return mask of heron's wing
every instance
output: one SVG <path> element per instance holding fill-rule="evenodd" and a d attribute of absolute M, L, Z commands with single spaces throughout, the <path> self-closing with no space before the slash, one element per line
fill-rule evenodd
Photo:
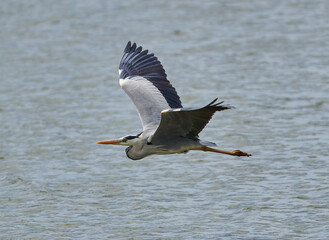
<path fill-rule="evenodd" d="M 194 139 L 198 137 L 198 135 L 210 120 L 216 111 L 219 111 L 232 108 L 229 106 L 220 105 L 224 102 L 216 103 L 217 98 L 204 107 L 200 108 L 181 108 L 165 110 L 161 112 L 161 121 L 152 138 L 155 139 L 159 137 L 163 138 L 178 137 L 185 137 L 189 138 Z"/>
<path fill-rule="evenodd" d="M 180 108 L 182 107 L 180 99 L 175 89 L 167 79 L 167 76 L 159 60 L 155 57 L 153 53 L 149 54 L 147 50 L 142 51 L 142 47 L 137 47 L 135 43 L 131 46 L 131 42 L 128 42 L 119 66 L 120 81 L 120 85 L 134 103 L 138 111 L 144 130 L 151 127 L 156 128 L 160 121 L 161 115 L 161 111 L 171 108 Z"/>

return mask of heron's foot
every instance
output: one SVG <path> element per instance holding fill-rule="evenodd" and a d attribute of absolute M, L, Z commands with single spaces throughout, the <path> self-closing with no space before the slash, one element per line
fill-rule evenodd
<path fill-rule="evenodd" d="M 246 157 L 253 156 L 251 154 L 244 152 L 243 152 L 239 150 L 233 150 L 232 153 L 232 155 L 237 156 L 248 156 Z"/>

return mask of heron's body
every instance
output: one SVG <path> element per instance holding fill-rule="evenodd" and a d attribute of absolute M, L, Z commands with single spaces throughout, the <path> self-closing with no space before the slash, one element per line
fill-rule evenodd
<path fill-rule="evenodd" d="M 137 47 L 135 43 L 132 45 L 128 42 L 119 66 L 120 84 L 121 88 L 126 92 L 136 106 L 143 126 L 143 132 L 135 136 L 129 136 L 123 137 L 117 140 L 111 140 L 99 142 L 101 144 L 115 144 L 128 146 L 126 153 L 130 159 L 137 160 L 153 154 L 161 154 L 184 153 L 190 150 L 198 150 L 209 151 L 228 154 L 238 156 L 251 156 L 239 150 L 231 151 L 226 151 L 208 147 L 217 145 L 215 143 L 203 141 L 199 139 L 198 135 L 209 121 L 215 112 L 231 108 L 229 106 L 225 106 L 216 99 L 204 107 L 200 108 L 183 108 L 179 96 L 168 80 L 164 69 L 154 54 L 149 54 L 147 50 L 142 51 L 142 47 Z"/>
<path fill-rule="evenodd" d="M 165 154 L 182 153 L 186 153 L 192 147 L 196 148 L 197 147 L 202 146 L 199 142 L 191 139 L 182 138 L 180 142 L 177 144 L 178 143 L 171 144 L 171 142 L 175 142 L 175 139 L 162 139 L 156 140 L 151 144 L 147 142 L 148 137 L 145 138 L 144 139 L 142 135 L 131 148 L 129 147 L 129 151 L 127 151 L 127 155 L 130 159 L 137 160 L 141 159 L 147 156 L 154 154 L 158 154 L 160 155 Z"/>

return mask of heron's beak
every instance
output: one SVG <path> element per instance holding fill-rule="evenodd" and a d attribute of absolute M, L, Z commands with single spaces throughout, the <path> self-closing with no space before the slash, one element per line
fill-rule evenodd
<path fill-rule="evenodd" d="M 119 145 L 121 142 L 121 140 L 107 140 L 98 142 L 96 143 L 100 144 L 110 144 Z"/>

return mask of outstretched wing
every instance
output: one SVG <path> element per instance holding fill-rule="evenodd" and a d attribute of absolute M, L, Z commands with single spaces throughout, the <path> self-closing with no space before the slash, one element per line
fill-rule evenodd
<path fill-rule="evenodd" d="M 180 99 L 175 89 L 167 79 L 167 76 L 159 60 L 155 57 L 153 53 L 148 53 L 148 49 L 143 51 L 141 46 L 137 47 L 135 42 L 132 46 L 130 40 L 124 50 L 124 54 L 120 62 L 119 68 L 120 80 L 120 85 L 134 103 L 138 111 L 143 126 L 143 130 L 157 127 L 160 121 L 161 115 L 161 111 L 171 108 L 180 108 L 182 107 Z"/>
<path fill-rule="evenodd" d="M 229 106 L 220 105 L 224 102 L 216 103 L 217 98 L 204 107 L 200 108 L 181 108 L 165 110 L 161 112 L 161 120 L 159 125 L 152 138 L 153 139 L 159 138 L 184 137 L 194 139 L 198 137 L 198 135 L 210 120 L 216 111 L 219 111 L 232 108 Z"/>

